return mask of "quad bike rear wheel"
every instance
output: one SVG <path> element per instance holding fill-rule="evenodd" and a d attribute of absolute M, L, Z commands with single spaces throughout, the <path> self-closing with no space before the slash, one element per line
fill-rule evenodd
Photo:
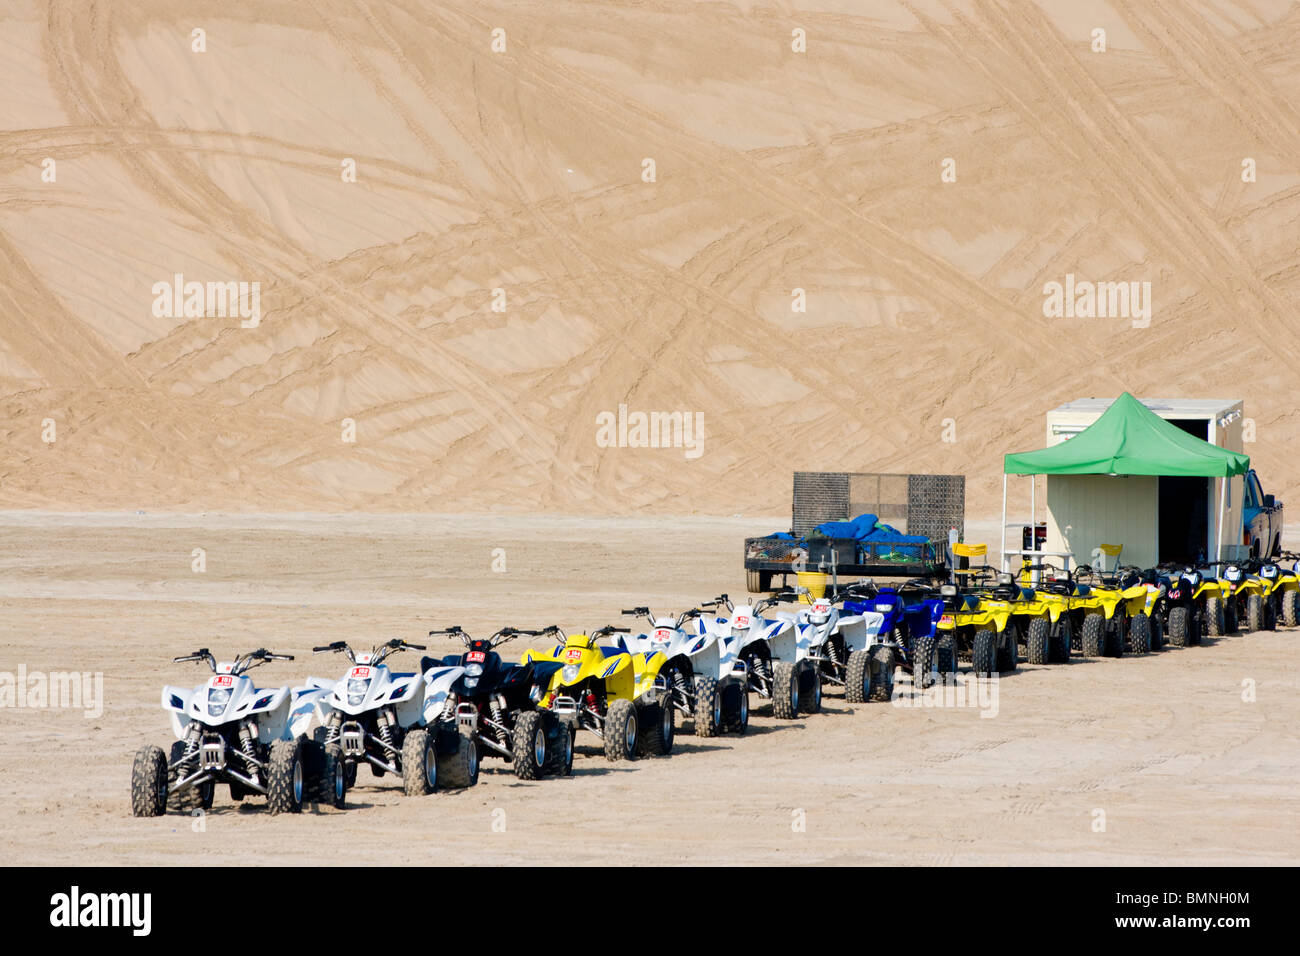
<path fill-rule="evenodd" d="M 1151 622 L 1149 616 L 1140 613 L 1131 618 L 1128 630 L 1128 649 L 1131 654 L 1145 654 L 1151 650 Z"/>
<path fill-rule="evenodd" d="M 544 775 L 549 753 L 544 716 L 540 711 L 525 711 L 519 715 L 514 727 L 511 742 L 513 771 L 518 779 L 525 780 L 538 780 Z"/>
<path fill-rule="evenodd" d="M 872 687 L 871 662 L 871 651 L 864 649 L 850 653 L 846 667 L 845 701 L 849 703 L 863 703 L 871 699 Z M 914 670 L 918 665 L 914 665 Z"/>
<path fill-rule="evenodd" d="M 1100 657 L 1103 653 L 1105 637 L 1105 619 L 1101 613 L 1093 612 L 1085 616 L 1081 637 L 1081 655 L 1085 657 Z"/>
<path fill-rule="evenodd" d="M 308 772 L 304 738 L 298 737 L 291 740 L 276 740 L 271 746 L 267 786 L 268 808 L 272 814 L 301 812 L 307 790 Z"/>
<path fill-rule="evenodd" d="M 168 780 L 168 765 L 166 756 L 158 746 L 149 745 L 138 750 L 133 761 L 131 784 L 131 795 L 132 815 L 138 817 L 154 817 L 163 815 L 166 809 Z"/>
<path fill-rule="evenodd" d="M 438 776 L 444 787 L 450 789 L 460 789 L 476 786 L 479 777 L 480 761 L 477 743 L 473 736 L 458 731 L 456 735 L 456 749 L 452 752 L 437 756 Z"/>
<path fill-rule="evenodd" d="M 992 628 L 982 628 L 975 633 L 972 644 L 972 666 L 976 677 L 990 677 L 998 671 L 997 634 Z"/>
<path fill-rule="evenodd" d="M 793 663 L 778 660 L 773 667 L 772 703 L 774 716 L 778 719 L 795 719 L 800 711 L 800 673 Z"/>
<path fill-rule="evenodd" d="M 695 736 L 706 738 L 715 736 L 722 730 L 723 720 L 723 703 L 717 680 L 707 676 L 697 675 L 694 680 L 695 705 L 693 718 Z"/>
<path fill-rule="evenodd" d="M 1052 624 L 1047 618 L 1036 618 L 1030 622 L 1026 637 L 1026 661 L 1032 665 L 1044 665 L 1049 663 L 1051 659 Z"/>
<path fill-rule="evenodd" d="M 604 725 L 604 752 L 609 761 L 632 760 L 637 756 L 637 745 L 639 737 L 637 708 L 631 700 L 620 698 L 611 703 Z"/>
<path fill-rule="evenodd" d="M 402 747 L 402 771 L 404 792 L 408 796 L 423 796 L 436 790 L 438 782 L 438 764 L 434 737 L 426 728 L 414 728 L 406 732 Z"/>

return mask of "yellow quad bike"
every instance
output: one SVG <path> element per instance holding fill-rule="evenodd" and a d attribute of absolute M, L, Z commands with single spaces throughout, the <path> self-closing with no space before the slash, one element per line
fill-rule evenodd
<path fill-rule="evenodd" d="M 1077 594 L 1081 606 L 1085 611 L 1080 632 L 1079 649 L 1083 657 L 1122 657 L 1126 651 L 1133 653 L 1148 653 L 1152 647 L 1151 613 L 1154 606 L 1150 590 L 1144 582 L 1141 570 L 1133 567 L 1123 567 L 1110 575 L 1081 564 L 1075 576 Z"/>
<path fill-rule="evenodd" d="M 1085 618 L 1095 600 L 1085 594 L 1081 597 L 1070 571 L 1049 563 L 1030 563 L 1027 558 L 1022 565 L 1022 582 L 1029 582 L 1029 572 L 1039 572 L 1041 577 L 1024 609 L 1030 616 L 1026 630 L 1026 659 L 1031 664 L 1068 663 L 1076 636 L 1080 632 Z"/>
<path fill-rule="evenodd" d="M 1297 562 L 1300 557 L 1290 552 L 1282 552 L 1279 556 L 1279 560 L 1289 560 L 1293 563 L 1291 569 L 1279 564 L 1264 565 L 1261 569 L 1261 576 L 1271 582 L 1271 596 L 1276 607 L 1275 619 L 1280 624 L 1290 627 L 1300 626 L 1300 574 L 1297 574 Z M 1276 574 L 1267 573 L 1270 567 L 1276 569 Z"/>
<path fill-rule="evenodd" d="M 1223 613 L 1222 626 L 1217 626 L 1218 622 L 1215 617 L 1207 615 L 1207 633 L 1216 636 L 1226 633 L 1235 633 L 1240 630 L 1249 632 L 1271 629 L 1271 604 L 1272 584 L 1258 573 L 1254 573 L 1247 567 L 1231 564 L 1224 567 L 1222 582 L 1223 593 L 1221 601 Z"/>
<path fill-rule="evenodd" d="M 659 673 L 668 660 L 661 651 L 630 653 L 619 647 L 601 646 L 598 641 L 614 633 L 630 633 L 628 628 L 606 626 L 585 634 L 565 635 L 557 626 L 544 631 L 558 636 L 560 642 L 548 650 L 526 650 L 520 663 L 538 660 L 561 663 L 537 706 L 548 709 L 574 730 L 589 730 L 602 740 L 605 756 L 612 761 L 633 759 L 641 755 L 668 755 L 672 749 L 675 731 L 675 710 L 671 705 L 666 679 Z"/>
<path fill-rule="evenodd" d="M 1035 615 L 1024 612 L 1025 592 L 1009 574 L 998 574 L 986 565 L 976 569 L 955 569 L 954 574 L 959 583 L 940 586 L 939 595 L 945 607 L 936 628 L 940 661 L 949 661 L 954 668 L 957 657 L 970 659 L 974 673 L 981 677 L 1016 670 L 1018 666 L 1020 631 Z M 953 553 L 963 557 L 979 557 L 985 553 L 985 545 L 972 546 L 956 544 Z"/>

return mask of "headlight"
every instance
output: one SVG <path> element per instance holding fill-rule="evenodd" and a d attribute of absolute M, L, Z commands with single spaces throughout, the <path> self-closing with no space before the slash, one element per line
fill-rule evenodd
<path fill-rule="evenodd" d="M 231 696 L 231 689 L 210 689 L 208 695 L 208 715 L 211 717 L 217 717 L 224 713 Z"/>
<path fill-rule="evenodd" d="M 467 665 L 465 672 L 467 676 L 473 677 L 477 677 L 481 675 L 484 669 L 482 664 L 475 663 Z"/>
<path fill-rule="evenodd" d="M 360 706 L 364 700 L 367 693 L 370 681 L 365 679 L 349 679 L 347 685 L 347 698 L 349 706 Z"/>
<path fill-rule="evenodd" d="M 566 683 L 570 683 L 576 679 L 581 669 L 580 665 L 576 664 L 568 664 L 563 667 L 561 673 L 562 680 Z"/>

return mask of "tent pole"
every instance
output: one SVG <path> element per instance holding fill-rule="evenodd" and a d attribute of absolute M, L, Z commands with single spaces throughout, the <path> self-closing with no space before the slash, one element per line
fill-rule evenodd
<path fill-rule="evenodd" d="M 1005 540 L 1007 497 L 1008 477 L 1004 470 L 1003 492 L 1002 501 L 1002 520 L 1000 536 L 999 552 L 1000 568 L 1005 571 Z"/>
<path fill-rule="evenodd" d="M 1221 481 L 1221 491 L 1218 521 L 1216 525 L 1216 562 L 1222 560 L 1223 528 L 1228 487 L 1231 479 L 1230 475 L 1224 475 Z"/>
<path fill-rule="evenodd" d="M 1031 485 L 1031 510 L 1030 539 L 1029 548 L 1032 550 L 1037 550 L 1036 530 L 1036 475 L 1030 475 Z"/>

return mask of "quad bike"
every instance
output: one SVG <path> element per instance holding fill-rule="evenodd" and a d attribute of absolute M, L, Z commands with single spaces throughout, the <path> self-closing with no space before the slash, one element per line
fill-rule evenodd
<path fill-rule="evenodd" d="M 392 672 L 384 662 L 396 652 L 427 649 L 395 638 L 366 653 L 355 653 L 343 640 L 313 648 L 316 653 L 344 653 L 351 665 L 340 679 L 308 678 L 304 691 L 321 691 L 314 704 L 319 724 L 313 735 L 327 753 L 345 764 L 350 786 L 355 782 L 358 767 L 365 762 L 377 779 L 389 773 L 400 779 L 407 796 L 421 796 L 439 789 L 470 787 L 477 783 L 479 772 L 478 747 L 473 737 L 458 733 L 448 692 L 464 668 L 427 661 L 422 672 Z"/>
<path fill-rule="evenodd" d="M 268 661 L 294 660 L 292 656 L 257 649 L 230 662 L 217 662 L 206 648 L 172 659 L 176 663 L 202 661 L 210 666 L 213 677 L 192 689 L 164 686 L 160 704 L 169 712 L 176 740 L 167 756 L 159 746 L 143 746 L 134 757 L 131 785 L 132 813 L 137 817 L 161 816 L 169 806 L 186 812 L 211 808 L 217 783 L 227 783 L 232 801 L 241 801 L 250 794 L 265 795 L 270 813 L 300 812 L 304 802 L 324 802 L 343 807 L 347 784 L 342 761 L 302 735 L 311 722 L 314 694 L 295 698 L 289 687 L 257 688 L 246 672 Z"/>
<path fill-rule="evenodd" d="M 1270 618 L 1275 619 L 1273 603 L 1270 599 L 1273 585 L 1259 573 L 1252 573 L 1252 568 L 1262 571 L 1258 561 L 1250 560 L 1242 566 L 1231 564 L 1223 569 L 1223 625 L 1220 629 L 1215 618 L 1210 618 L 1210 634 L 1235 633 L 1240 629 L 1251 632 L 1270 629 Z"/>
<path fill-rule="evenodd" d="M 845 611 L 862 615 L 873 611 L 884 616 L 879 633 L 888 635 L 893 644 L 901 649 L 903 667 L 912 674 L 914 687 L 926 687 L 933 683 L 939 671 L 938 624 L 945 610 L 943 600 L 929 583 L 921 579 L 912 579 L 897 587 L 876 587 L 873 582 L 862 582 L 849 585 L 842 589 Z"/>
<path fill-rule="evenodd" d="M 1297 556 L 1290 552 L 1283 552 L 1279 558 L 1291 561 L 1293 566 L 1289 569 L 1279 564 L 1266 564 L 1261 569 L 1261 575 L 1271 583 L 1271 596 L 1275 604 L 1275 620 L 1284 626 L 1293 627 L 1300 625 L 1300 576 L 1296 572 Z M 1270 567 L 1276 569 L 1277 574 L 1267 573 Z"/>
<path fill-rule="evenodd" d="M 1167 635 L 1169 645 L 1176 647 L 1185 647 L 1201 643 L 1201 637 L 1207 630 L 1207 613 L 1222 613 L 1222 586 L 1216 578 L 1206 578 L 1198 569 L 1175 566 L 1163 566 L 1155 571 L 1157 584 L 1163 587 L 1164 594 L 1155 602 L 1151 614 L 1154 629 L 1157 623 L 1162 633 Z"/>
<path fill-rule="evenodd" d="M 573 733 L 586 729 L 602 740 L 606 758 L 612 761 L 630 760 L 640 755 L 670 755 L 675 736 L 675 713 L 662 670 L 668 659 L 660 651 L 629 653 L 618 647 L 599 645 L 599 641 L 614 633 L 628 634 L 628 629 L 609 625 L 585 634 L 566 635 L 557 627 L 546 630 L 559 636 L 561 642 L 547 651 L 526 650 L 520 663 L 538 661 L 559 663 L 538 706 L 549 710 Z"/>
<path fill-rule="evenodd" d="M 651 626 L 647 632 L 618 637 L 617 643 L 630 654 L 660 652 L 668 659 L 660 670 L 668 687 L 668 698 L 673 708 L 692 720 L 695 736 L 712 737 L 723 732 L 746 733 L 749 715 L 749 684 L 747 670 L 729 643 L 723 643 L 713 631 L 687 627 L 703 613 L 698 609 L 690 609 L 677 616 L 656 617 L 646 606 L 622 610 L 624 615 L 644 617 Z"/>
<path fill-rule="evenodd" d="M 834 601 L 827 597 L 813 598 L 807 588 L 798 588 L 793 592 L 784 592 L 778 597 L 792 600 L 804 595 L 811 603 L 797 612 L 777 612 L 777 618 L 789 621 L 796 632 L 796 663 L 813 670 L 819 698 L 825 685 L 843 686 L 846 701 L 853 703 L 892 699 L 895 670 L 902 661 L 905 649 L 893 632 L 884 632 L 884 614 L 873 610 L 860 613 L 847 612 L 836 606 L 846 593 L 862 593 L 842 589 Z"/>
<path fill-rule="evenodd" d="M 1073 646 L 1086 621 L 1091 603 L 1086 589 L 1082 594 L 1070 571 L 1050 563 L 1031 564 L 1026 561 L 1021 568 L 1023 572 L 1040 572 L 1043 576 L 1033 590 L 1032 597 L 1023 603 L 1027 620 L 1024 632 L 1027 662 L 1036 665 L 1069 662 Z"/>
<path fill-rule="evenodd" d="M 554 627 L 539 631 L 503 628 L 484 640 L 474 639 L 456 625 L 429 634 L 454 636 L 465 644 L 465 653 L 445 656 L 440 660 L 428 657 L 421 660 L 423 670 L 444 666 L 461 669 L 450 688 L 446 712 L 454 713 L 460 733 L 474 741 L 483 755 L 500 757 L 510 763 L 518 779 L 536 780 L 548 775 L 571 776 L 573 764 L 573 731 L 550 711 L 537 706 L 561 665 L 552 661 L 531 661 L 519 664 L 504 662 L 495 648 L 519 636 L 535 637 L 553 634 Z"/>
<path fill-rule="evenodd" d="M 694 619 L 698 634 L 712 633 L 725 648 L 745 665 L 751 691 L 772 702 L 773 715 L 779 719 L 793 719 L 801 713 L 817 713 L 821 708 L 821 683 L 811 662 L 799 658 L 797 634 L 793 622 L 784 618 L 769 619 L 762 616 L 766 609 L 782 600 L 792 599 L 792 592 L 783 592 L 752 604 L 733 605 L 726 593 L 701 604 L 701 608 L 716 611 L 725 608 L 728 616 L 714 615 Z"/>
<path fill-rule="evenodd" d="M 1122 657 L 1126 651 L 1133 653 L 1147 653 L 1151 648 L 1148 603 L 1149 591 L 1142 579 L 1142 570 L 1127 565 L 1111 573 L 1095 570 L 1086 564 L 1076 570 L 1075 583 L 1087 587 L 1080 596 L 1087 611 L 1080 632 L 1080 654 L 1085 657 Z M 1134 628 L 1136 617 L 1148 617 L 1146 628 L 1139 624 Z"/>
<path fill-rule="evenodd" d="M 962 658 L 969 656 L 974 673 L 981 678 L 1004 672 L 1014 672 L 1018 666 L 1020 632 L 1033 620 L 1047 617 L 1047 611 L 1034 608 L 1035 592 L 1031 589 L 1022 588 L 1009 573 L 994 573 L 990 567 L 976 570 L 971 583 L 942 585 L 939 593 L 944 602 L 944 612 L 939 621 L 940 647 L 950 638 L 950 652 Z M 955 660 L 945 655 L 945 661 L 940 663 L 939 670 L 944 672 L 944 663 L 951 661 L 955 670 Z"/>

